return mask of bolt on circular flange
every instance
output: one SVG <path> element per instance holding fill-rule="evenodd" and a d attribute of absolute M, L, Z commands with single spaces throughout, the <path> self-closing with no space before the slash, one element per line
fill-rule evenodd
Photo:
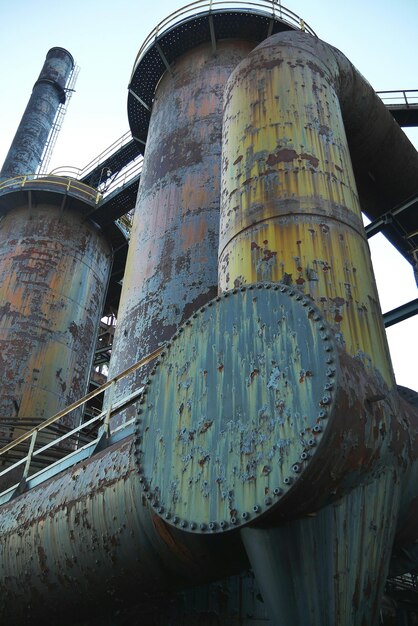
<path fill-rule="evenodd" d="M 141 417 L 136 424 L 135 446 L 140 455 L 142 485 L 150 506 L 169 523 L 186 532 L 211 533 L 228 532 L 273 512 L 298 484 L 317 455 L 325 432 L 332 420 L 334 401 L 338 388 L 339 364 L 332 331 L 312 302 L 297 290 L 282 284 L 258 284 L 240 287 L 217 297 L 192 316 L 197 323 L 183 325 L 165 348 L 165 354 L 160 356 L 143 401 Z"/>

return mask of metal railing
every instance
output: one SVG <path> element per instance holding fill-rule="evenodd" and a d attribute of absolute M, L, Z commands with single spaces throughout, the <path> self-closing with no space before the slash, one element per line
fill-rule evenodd
<path fill-rule="evenodd" d="M 133 223 L 134 209 L 133 209 L 127 213 L 116 220 L 115 219 L 116 222 L 122 230 L 128 240 L 130 240 L 130 237 Z"/>
<path fill-rule="evenodd" d="M 100 190 L 104 198 L 105 198 L 117 190 L 121 190 L 127 185 L 136 177 L 142 173 L 143 163 L 143 156 L 139 155 L 136 159 L 132 161 L 112 178 L 107 182 L 102 184 Z"/>
<path fill-rule="evenodd" d="M 31 188 L 38 186 L 45 188 L 56 188 L 60 191 L 71 191 L 80 194 L 85 198 L 92 201 L 97 205 L 102 197 L 102 195 L 99 191 L 70 176 L 66 176 L 33 174 L 21 175 L 0 182 L 0 193 L 5 190 L 10 189 L 16 190 L 24 187 L 30 185 Z"/>
<path fill-rule="evenodd" d="M 393 91 L 378 91 L 377 94 L 381 99 L 386 106 L 389 107 L 405 108 L 418 107 L 418 90 L 395 90 Z"/>
<path fill-rule="evenodd" d="M 164 345 L 159 348 L 116 376 L 110 379 L 104 384 L 67 407 L 14 439 L 0 449 L 0 465 L 7 463 L 7 453 L 27 442 L 29 446 L 28 453 L 14 463 L 8 466 L 0 472 L 0 480 L 23 465 L 23 471 L 18 483 L 9 487 L 0 494 L 0 504 L 4 503 L 29 476 L 32 462 L 55 446 L 61 445 L 64 441 L 77 438 L 81 431 L 102 426 L 102 434 L 85 443 L 81 440 L 82 446 L 70 452 L 65 458 L 73 456 L 80 460 L 80 451 L 85 452 L 92 449 L 104 435 L 107 439 L 110 435 L 110 419 L 112 415 L 121 410 L 135 400 L 142 393 L 142 387 L 113 404 L 112 398 L 117 383 L 155 359 L 164 350 Z M 36 449 L 36 444 L 39 433 L 47 429 L 77 408 L 84 406 L 87 402 L 104 393 L 109 388 L 108 404 L 107 408 L 94 417 L 68 432 L 58 437 Z M 58 460 L 48 464 L 39 471 L 37 475 L 43 473 L 52 466 L 63 462 L 64 454 Z M 17 418 L 16 427 L 20 426 Z M 116 429 L 120 431 L 125 425 Z"/>
<path fill-rule="evenodd" d="M 100 164 L 127 144 L 132 138 L 131 132 L 128 131 L 120 137 L 86 165 L 82 168 L 78 168 L 70 166 L 64 166 L 56 168 L 49 173 L 55 175 L 67 175 L 67 171 L 72 173 L 70 175 L 78 179 L 84 178 L 86 176 L 100 165 Z"/>
<path fill-rule="evenodd" d="M 310 26 L 299 16 L 292 11 L 283 6 L 280 1 L 274 0 L 256 0 L 252 1 L 232 0 L 198 0 L 185 6 L 171 14 L 158 24 L 151 32 L 145 40 L 140 49 L 136 57 L 134 64 L 130 82 L 131 82 L 138 64 L 147 51 L 155 42 L 159 37 L 179 22 L 200 14 L 204 14 L 209 12 L 222 10 L 253 11 L 260 11 L 274 19 L 279 19 L 295 28 L 302 30 L 316 37 L 316 34 Z"/>
<path fill-rule="evenodd" d="M 116 153 L 132 140 L 131 132 L 129 130 L 123 135 L 83 168 L 78 168 L 71 166 L 61 166 L 51 171 L 51 175 L 58 176 L 67 176 L 79 180 L 84 179 L 90 173 L 96 169 L 110 157 Z M 103 182 L 99 181 L 98 190 L 104 198 L 108 196 L 115 191 L 124 187 L 142 172 L 143 162 L 143 156 L 139 155 L 113 176 L 109 177 L 105 174 Z M 107 169 L 104 166 L 103 170 Z"/>

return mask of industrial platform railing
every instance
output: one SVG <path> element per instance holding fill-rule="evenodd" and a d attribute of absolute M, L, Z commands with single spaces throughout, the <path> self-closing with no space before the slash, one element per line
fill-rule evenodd
<path fill-rule="evenodd" d="M 78 168 L 70 166 L 60 166 L 49 172 L 54 175 L 59 175 L 63 172 L 67 171 L 72 173 L 75 178 L 82 178 L 86 176 L 100 165 L 104 161 L 109 157 L 124 147 L 132 138 L 131 132 L 127 131 L 103 151 L 82 168 Z"/>
<path fill-rule="evenodd" d="M 107 148 L 92 161 L 82 168 L 70 166 L 61 166 L 52 170 L 50 174 L 56 176 L 67 176 L 79 181 L 85 178 L 102 164 L 110 157 L 118 152 L 128 143 L 132 140 L 132 134 L 128 131 Z M 139 155 L 130 162 L 113 176 L 109 176 L 103 172 L 103 183 L 99 179 L 98 188 L 102 198 L 105 198 L 118 189 L 121 189 L 136 177 L 141 174 L 143 165 L 143 156 Z M 108 169 L 104 165 L 103 170 Z"/>
<path fill-rule="evenodd" d="M 6 190 L 16 190 L 30 186 L 32 188 L 37 187 L 57 189 L 59 191 L 73 192 L 81 195 L 86 199 L 98 204 L 103 196 L 99 191 L 67 175 L 54 175 L 26 174 L 7 179 L 0 182 L 0 194 Z"/>
<path fill-rule="evenodd" d="M 9 465 L 0 472 L 0 481 L 4 482 L 5 477 L 9 474 L 13 477 L 17 469 L 23 466 L 23 470 L 18 482 L 0 492 L 0 505 L 9 501 L 14 495 L 40 483 L 61 471 L 91 456 L 102 440 L 110 437 L 110 417 L 128 406 L 142 394 L 142 387 L 113 404 L 112 401 L 113 393 L 117 383 L 154 360 L 160 355 L 164 348 L 163 344 L 162 346 L 119 374 L 109 380 L 104 384 L 67 407 L 11 441 L 0 449 L 0 467 L 8 462 L 7 454 L 28 441 L 29 451 L 17 461 Z M 39 433 L 47 429 L 77 408 L 84 406 L 87 402 L 104 393 L 109 388 L 108 404 L 107 408 L 94 417 L 37 449 L 36 444 Z M 60 445 L 69 440 L 77 441 L 78 446 L 68 454 L 62 454 L 58 460 L 53 460 L 37 471 L 31 474 L 31 467 L 34 461 L 46 453 L 50 452 L 52 448 Z M 127 436 L 132 431 L 133 419 L 114 429 L 112 433 L 112 443 Z M 81 432 L 91 430 L 99 431 L 99 426 L 101 430 L 93 438 L 85 443 L 79 437 Z M 15 427 L 19 429 L 19 420 L 15 419 Z"/>
<path fill-rule="evenodd" d="M 204 14 L 217 11 L 226 10 L 239 10 L 240 12 L 251 11 L 259 11 L 266 14 L 274 19 L 279 19 L 295 28 L 302 30 L 316 37 L 316 34 L 310 26 L 299 16 L 292 11 L 283 6 L 279 0 L 256 0 L 252 1 L 232 0 L 198 0 L 185 6 L 171 14 L 158 24 L 151 32 L 145 40 L 138 53 L 135 60 L 131 78 L 132 79 L 138 64 L 149 48 L 155 44 L 156 40 L 181 20 L 186 20 L 201 13 Z"/>
<path fill-rule="evenodd" d="M 382 100 L 385 105 L 389 108 L 396 107 L 403 108 L 407 108 L 418 107 L 418 90 L 394 90 L 392 91 L 378 91 L 377 94 Z"/>
<path fill-rule="evenodd" d="M 107 198 L 111 194 L 117 190 L 121 189 L 131 182 L 134 178 L 138 176 L 142 173 L 143 163 L 143 156 L 141 155 L 131 162 L 114 177 L 108 182 L 104 183 L 101 192 L 103 194 L 103 198 Z"/>

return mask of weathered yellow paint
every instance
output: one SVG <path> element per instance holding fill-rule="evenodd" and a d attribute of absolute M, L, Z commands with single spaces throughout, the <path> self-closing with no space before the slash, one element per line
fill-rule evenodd
<path fill-rule="evenodd" d="M 358 356 L 368 365 L 378 368 L 388 384 L 393 384 L 393 375 L 367 241 L 361 219 L 361 212 L 340 107 L 334 85 L 332 58 L 326 65 L 309 52 L 290 45 L 277 47 L 268 42 L 249 55 L 232 74 L 226 90 L 225 101 L 219 270 L 221 291 L 238 285 L 262 280 L 279 281 L 294 285 L 316 302 L 350 354 Z"/>

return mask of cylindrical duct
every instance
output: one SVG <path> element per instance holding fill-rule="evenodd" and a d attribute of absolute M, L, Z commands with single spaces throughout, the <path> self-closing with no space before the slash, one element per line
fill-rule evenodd
<path fill-rule="evenodd" d="M 238 41 L 218 42 L 215 54 L 210 44 L 204 44 L 181 56 L 164 75 L 156 90 L 149 130 L 144 165 L 133 224 L 110 369 L 110 376 L 117 374 L 153 351 L 172 336 L 178 325 L 217 293 L 217 249 L 219 225 L 219 199 L 222 122 L 222 102 L 224 86 L 231 72 L 253 46 L 252 42 Z M 133 388 L 138 376 L 119 385 L 119 393 L 127 392 L 128 388 Z"/>
<path fill-rule="evenodd" d="M 293 286 L 312 298 L 321 309 L 349 354 L 359 357 L 367 366 L 377 367 L 388 385 L 393 386 L 393 376 L 367 241 L 362 222 L 360 208 L 338 96 L 340 60 L 331 47 L 304 33 L 288 32 L 271 37 L 248 56 L 233 73 L 226 88 L 225 101 L 219 270 L 220 289 L 224 290 L 255 281 L 280 281 Z M 347 69 L 353 68 L 346 59 Z"/>
<path fill-rule="evenodd" d="M 44 420 L 86 394 L 95 346 L 95 341 L 112 259 L 110 247 L 101 233 L 78 212 L 63 211 L 58 207 L 40 203 L 35 206 L 18 206 L 5 215 L 0 224 L 0 416 L 9 422 L 15 420 L 15 426 L 5 428 L 1 435 L 4 442 L 19 435 L 19 419 L 31 417 Z M 72 413 L 61 421 L 69 427 L 75 426 L 76 414 Z"/>
<path fill-rule="evenodd" d="M 45 62 L 38 79 L 34 86 L 31 96 L 0 173 L 0 178 L 11 178 L 18 175 L 35 173 L 41 161 L 42 154 L 48 139 L 59 105 L 65 102 L 65 93 L 64 88 L 74 65 L 74 60 L 70 53 L 61 47 L 55 47 L 48 51 Z"/>
<path fill-rule="evenodd" d="M 149 510 L 132 452 L 132 438 L 124 441 L 76 466 L 0 508 L 0 617 L 2 622 L 11 626 L 84 622 L 110 611 L 137 603 L 142 624 L 154 623 L 152 616 L 159 617 L 161 602 L 169 609 L 173 601 L 172 590 L 224 576 L 243 567 L 245 558 L 237 537 L 226 542 L 223 536 L 192 536 L 169 528 Z"/>

